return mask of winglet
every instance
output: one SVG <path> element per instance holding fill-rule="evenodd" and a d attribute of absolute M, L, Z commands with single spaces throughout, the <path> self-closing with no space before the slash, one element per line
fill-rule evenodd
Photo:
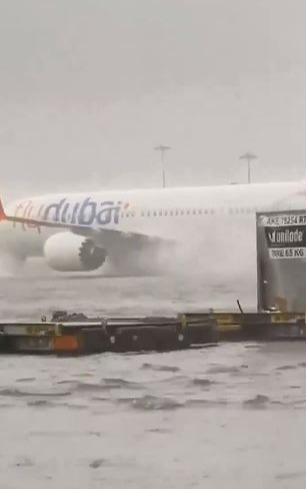
<path fill-rule="evenodd" d="M 0 222 L 1 222 L 6 219 L 6 216 L 3 206 L 1 199 L 0 200 Z"/>

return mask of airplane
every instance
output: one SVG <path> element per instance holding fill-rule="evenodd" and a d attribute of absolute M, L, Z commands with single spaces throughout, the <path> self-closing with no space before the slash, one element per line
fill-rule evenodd
<path fill-rule="evenodd" d="M 170 262 L 176 267 L 186 266 L 195 269 L 203 257 L 205 263 L 215 267 L 230 263 L 237 268 L 243 265 L 243 255 L 245 265 L 255 258 L 256 248 L 256 211 L 300 209 L 306 208 L 306 182 L 293 182 L 237 184 L 214 186 L 125 190 L 106 190 L 89 193 L 68 193 L 44 195 L 18 200 L 8 205 L 5 210 L 0 203 L 0 256 L 8 257 L 21 266 L 28 258 L 39 257 L 55 272 L 90 272 L 102 269 L 108 264 L 113 274 L 131 275 L 164 272 Z M 178 259 L 186 256 L 190 258 L 185 264 Z"/>

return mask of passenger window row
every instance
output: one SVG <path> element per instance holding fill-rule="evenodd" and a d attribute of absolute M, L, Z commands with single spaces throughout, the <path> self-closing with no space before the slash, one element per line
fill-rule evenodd
<path fill-rule="evenodd" d="M 250 207 L 246 208 L 233 208 L 207 209 L 183 209 L 177 210 L 143 210 L 140 212 L 140 216 L 149 218 L 164 217 L 172 217 L 189 216 L 196 215 L 198 216 L 203 215 L 226 214 L 247 214 L 254 213 L 259 210 L 254 207 Z M 121 218 L 130 218 L 135 217 L 135 213 L 131 212 L 126 212 L 121 214 Z"/>

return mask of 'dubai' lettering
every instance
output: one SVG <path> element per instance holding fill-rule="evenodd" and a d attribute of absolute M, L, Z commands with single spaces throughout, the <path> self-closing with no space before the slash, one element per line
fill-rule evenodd
<path fill-rule="evenodd" d="M 85 226 L 91 226 L 95 223 L 100 226 L 104 226 L 112 223 L 117 224 L 119 223 L 120 213 L 123 207 L 123 203 L 119 201 L 117 202 L 112 201 L 98 202 L 89 197 L 79 202 L 69 202 L 65 197 L 57 202 L 52 202 L 45 208 L 43 220 L 51 220 L 55 222 Z M 124 207 L 125 209 L 129 206 L 125 203 Z"/>
<path fill-rule="evenodd" d="M 98 224 L 103 225 L 107 224 L 112 221 L 116 224 L 118 224 L 121 207 L 122 202 L 118 202 L 118 205 L 113 205 L 115 204 L 111 201 L 106 201 L 101 204 L 102 208 L 98 214 L 97 213 L 96 219 Z"/>
<path fill-rule="evenodd" d="M 89 198 L 87 198 L 81 205 L 78 217 L 78 224 L 88 226 L 92 225 L 95 219 L 97 212 L 97 203 L 93 201 Z"/>
<path fill-rule="evenodd" d="M 60 215 L 64 202 L 65 204 L 66 199 L 62 199 L 57 203 L 51 203 L 50 205 L 46 207 L 44 214 L 44 220 L 49 221 L 47 220 L 58 222 L 60 221 Z"/>

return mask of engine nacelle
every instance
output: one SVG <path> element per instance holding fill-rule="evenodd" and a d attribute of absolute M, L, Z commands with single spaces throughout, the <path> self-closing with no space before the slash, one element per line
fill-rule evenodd
<path fill-rule="evenodd" d="M 45 242 L 44 249 L 44 254 L 47 264 L 54 270 L 65 272 L 91 271 L 95 270 L 102 266 L 106 258 L 106 253 L 104 249 L 97 247 L 91 239 L 73 234 L 69 232 L 64 232 L 53 235 Z"/>

